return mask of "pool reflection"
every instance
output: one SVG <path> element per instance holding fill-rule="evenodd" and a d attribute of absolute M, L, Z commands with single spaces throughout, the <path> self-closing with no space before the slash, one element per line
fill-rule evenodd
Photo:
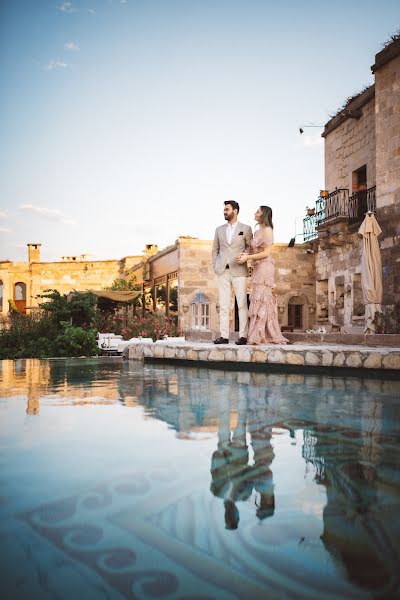
<path fill-rule="evenodd" d="M 144 407 L 146 419 L 156 419 L 167 423 L 172 433 L 184 444 L 206 439 L 216 440 L 209 459 L 210 471 L 209 492 L 223 507 L 223 525 L 230 535 L 239 535 L 243 526 L 241 513 L 250 503 L 254 523 L 267 527 L 273 522 L 286 501 L 279 493 L 278 480 L 283 474 L 276 468 L 279 448 L 279 436 L 286 436 L 289 443 L 300 444 L 304 477 L 311 475 L 315 486 L 324 491 L 326 498 L 322 513 L 322 544 L 336 565 L 358 589 L 376 597 L 394 598 L 398 594 L 400 582 L 398 573 L 400 529 L 398 516 L 400 480 L 400 382 L 350 378 L 333 378 L 328 376 L 234 372 L 165 366 L 149 367 L 138 364 L 96 360 L 28 361 L 2 361 L 0 396 L 25 398 L 27 415 L 38 418 L 42 406 L 118 403 L 126 407 Z M 265 539 L 257 529 L 258 542 Z M 299 490 L 293 488 L 290 493 L 295 497 Z"/>

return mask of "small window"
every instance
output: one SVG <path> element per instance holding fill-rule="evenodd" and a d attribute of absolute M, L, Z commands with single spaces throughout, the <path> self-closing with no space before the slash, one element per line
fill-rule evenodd
<path fill-rule="evenodd" d="M 356 170 L 352 174 L 352 183 L 353 193 L 367 190 L 367 168 L 365 164 L 363 166 Z"/>
<path fill-rule="evenodd" d="M 193 298 L 192 305 L 192 328 L 200 330 L 210 330 L 210 305 L 208 297 L 204 293 L 200 292 Z"/>

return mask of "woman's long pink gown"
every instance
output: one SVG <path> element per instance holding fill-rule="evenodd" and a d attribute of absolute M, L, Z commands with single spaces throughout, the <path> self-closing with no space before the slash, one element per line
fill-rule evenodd
<path fill-rule="evenodd" d="M 273 258 L 270 256 L 264 259 L 253 261 L 254 269 L 252 279 L 252 292 L 250 298 L 249 316 L 250 318 L 247 343 L 255 345 L 272 343 L 277 344 L 284 344 L 289 341 L 282 335 L 278 320 L 278 314 L 276 297 L 273 295 L 275 267 Z M 251 243 L 251 253 L 255 254 L 261 252 L 268 246 L 273 244 L 272 228 L 268 227 L 260 227 L 255 233 L 254 237 Z"/>

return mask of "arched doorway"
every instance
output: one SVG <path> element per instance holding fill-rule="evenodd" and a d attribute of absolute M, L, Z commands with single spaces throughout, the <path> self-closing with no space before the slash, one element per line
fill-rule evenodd
<path fill-rule="evenodd" d="M 26 284 L 22 282 L 17 282 L 14 287 L 14 302 L 18 311 L 24 314 L 26 313 Z"/>

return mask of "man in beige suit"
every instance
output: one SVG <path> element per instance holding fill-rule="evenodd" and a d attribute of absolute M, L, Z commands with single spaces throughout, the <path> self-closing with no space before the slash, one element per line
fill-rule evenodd
<path fill-rule="evenodd" d="M 215 345 L 229 343 L 229 317 L 232 287 L 237 300 L 239 315 L 239 338 L 238 345 L 247 344 L 248 315 L 247 298 L 247 263 L 238 264 L 236 259 L 243 252 L 248 252 L 252 236 L 252 231 L 250 226 L 240 223 L 237 219 L 239 211 L 239 205 L 235 200 L 224 201 L 224 217 L 227 223 L 216 228 L 212 251 L 213 268 L 218 278 L 220 313 L 220 337 L 214 341 Z"/>

